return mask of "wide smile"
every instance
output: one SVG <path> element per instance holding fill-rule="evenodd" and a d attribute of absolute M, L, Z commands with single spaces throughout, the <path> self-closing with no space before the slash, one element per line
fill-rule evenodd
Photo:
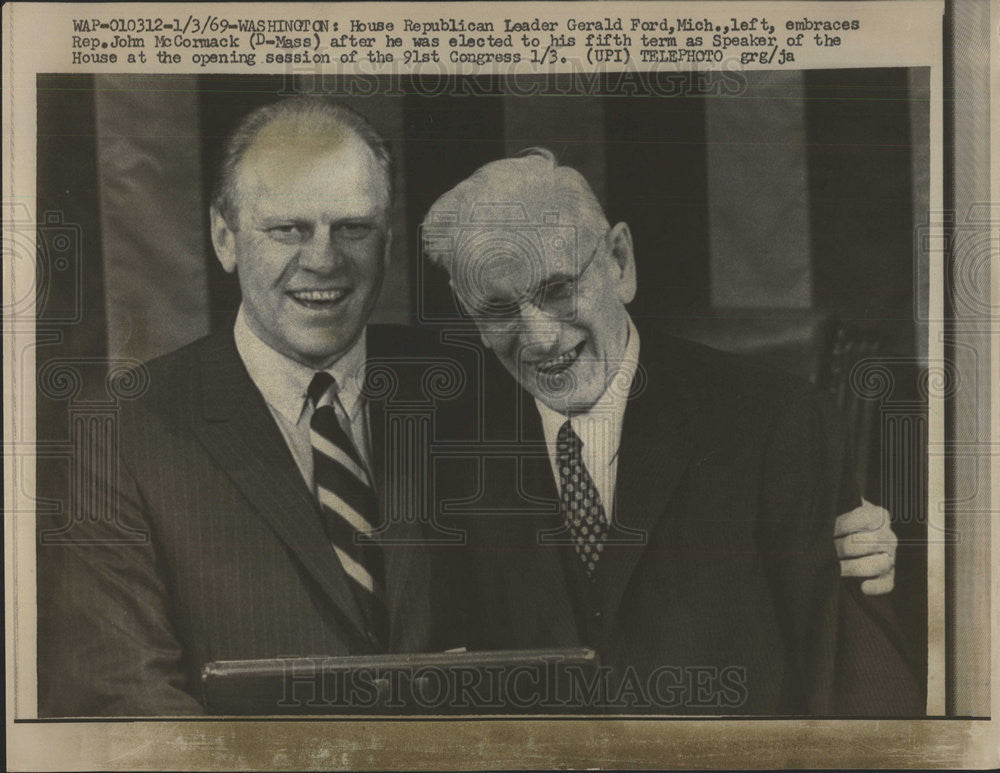
<path fill-rule="evenodd" d="M 587 340 L 582 340 L 573 348 L 555 357 L 534 364 L 535 371 L 544 376 L 550 376 L 558 374 L 568 369 L 577 361 L 581 354 Z"/>
<path fill-rule="evenodd" d="M 314 310 L 330 310 L 341 304 L 351 293 L 351 288 L 335 288 L 331 289 L 315 289 L 293 290 L 287 291 L 287 295 L 300 305 L 306 308 Z"/>

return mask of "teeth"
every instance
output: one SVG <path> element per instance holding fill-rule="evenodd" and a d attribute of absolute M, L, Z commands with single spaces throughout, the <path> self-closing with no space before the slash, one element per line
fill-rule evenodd
<path fill-rule="evenodd" d="M 321 291 L 317 290 L 309 291 L 297 291 L 290 293 L 298 300 L 313 302 L 329 302 L 338 300 L 348 293 L 342 289 L 336 289 L 334 290 L 327 290 Z"/>
<path fill-rule="evenodd" d="M 555 369 L 569 365 L 575 360 L 577 353 L 577 349 L 575 348 L 559 356 L 543 362 L 536 367 L 542 371 Z"/>

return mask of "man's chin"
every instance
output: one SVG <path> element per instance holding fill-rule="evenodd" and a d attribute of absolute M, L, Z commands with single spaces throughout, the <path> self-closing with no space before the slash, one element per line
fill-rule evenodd
<path fill-rule="evenodd" d="M 589 394 L 587 390 L 578 386 L 572 375 L 572 371 L 566 371 L 561 377 L 551 375 L 543 377 L 536 376 L 533 382 L 533 396 L 552 410 L 562 413 L 574 412 L 579 413 L 586 412 L 595 404 L 599 395 L 595 396 Z"/>
<path fill-rule="evenodd" d="M 299 362 L 315 370 L 323 370 L 330 367 L 340 359 L 351 347 L 357 339 L 356 335 L 353 339 L 346 339 L 332 341 L 328 340 L 321 342 L 304 342 L 297 346 L 294 358 Z"/>

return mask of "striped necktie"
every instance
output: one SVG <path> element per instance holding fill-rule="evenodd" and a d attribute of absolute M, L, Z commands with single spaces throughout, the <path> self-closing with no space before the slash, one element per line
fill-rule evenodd
<path fill-rule="evenodd" d="M 556 443 L 556 456 L 560 479 L 560 511 L 569 528 L 575 551 L 582 562 L 588 578 L 594 579 L 601 554 L 604 550 L 607 528 L 604 506 L 598 491 L 582 459 L 582 441 L 572 428 L 571 422 L 567 420 L 559 430 Z"/>
<path fill-rule="evenodd" d="M 377 519 L 377 506 L 371 479 L 360 454 L 338 419 L 338 409 L 344 413 L 338 397 L 336 381 L 328 373 L 319 372 L 314 375 L 307 394 L 315 409 L 310 425 L 315 481 L 326 533 L 362 607 L 374 646 L 385 650 L 388 640 L 388 617 L 384 600 L 385 569 L 382 547 L 369 535 L 374 531 Z"/>

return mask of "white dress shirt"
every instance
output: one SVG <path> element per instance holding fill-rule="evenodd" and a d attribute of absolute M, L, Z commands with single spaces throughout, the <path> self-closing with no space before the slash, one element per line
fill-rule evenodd
<path fill-rule="evenodd" d="M 570 416 L 571 426 L 582 441 L 581 456 L 602 500 L 606 519 L 612 518 L 622 426 L 630 389 L 638 365 L 639 335 L 629 317 L 629 333 L 625 352 L 616 375 L 609 381 L 610 386 L 588 412 Z M 556 442 L 559 430 L 567 419 L 566 415 L 550 408 L 536 399 L 556 486 L 560 490 L 560 478 L 556 461 Z"/>
<path fill-rule="evenodd" d="M 316 371 L 283 355 L 262 341 L 250 328 L 241 305 L 235 324 L 234 333 L 237 349 L 252 380 L 263 396 L 309 489 L 315 494 L 310 424 L 314 410 L 307 396 L 307 390 Z M 367 412 L 361 395 L 365 372 L 366 354 L 365 331 L 358 341 L 326 371 L 337 381 L 339 399 L 344 411 L 352 439 L 370 471 L 371 465 Z M 345 418 L 338 410 L 338 417 L 344 426 Z"/>

